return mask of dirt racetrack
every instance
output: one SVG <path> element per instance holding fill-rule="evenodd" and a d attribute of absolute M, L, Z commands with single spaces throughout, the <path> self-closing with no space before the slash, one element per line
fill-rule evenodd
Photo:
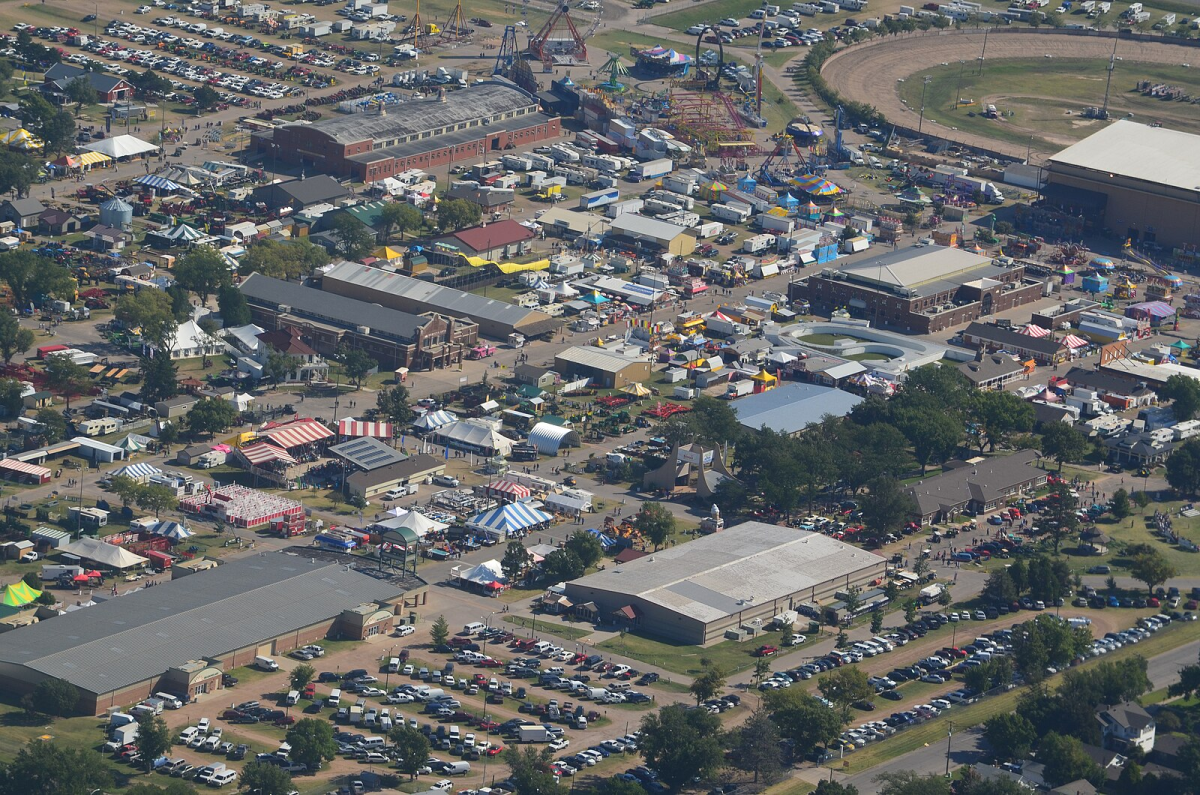
<path fill-rule="evenodd" d="M 876 39 L 838 52 L 827 60 L 822 70 L 824 79 L 845 98 L 874 106 L 901 129 L 917 129 L 919 111 L 902 104 L 897 88 L 897 80 L 939 65 L 961 61 L 975 63 L 984 50 L 984 39 L 987 34 L 985 63 L 1000 59 L 1033 58 L 1048 56 L 1057 59 L 1086 59 L 1107 62 L 1113 51 L 1113 37 L 1048 29 L 1038 32 L 1031 30 L 992 29 L 989 34 L 982 30 L 934 31 Z M 1140 41 L 1122 38 L 1117 45 L 1116 55 L 1123 60 L 1177 65 L 1194 62 L 1200 66 L 1200 48 L 1174 43 L 1170 40 Z M 1026 154 L 1025 147 L 967 132 L 950 130 L 943 126 L 930 128 L 927 120 L 923 132 L 1023 159 Z M 1034 162 L 1053 152 L 1035 149 L 1031 158 Z M 1036 93 L 1036 84 L 1029 91 Z"/>

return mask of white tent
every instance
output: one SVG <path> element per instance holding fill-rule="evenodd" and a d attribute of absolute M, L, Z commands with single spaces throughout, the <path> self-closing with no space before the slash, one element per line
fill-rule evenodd
<path fill-rule="evenodd" d="M 499 433 L 497 428 L 488 422 L 480 420 L 461 420 L 434 430 L 432 435 L 436 440 L 452 447 L 469 450 L 481 454 L 507 456 L 511 454 L 513 442 Z"/>
<path fill-rule="evenodd" d="M 123 134 L 93 142 L 82 147 L 85 150 L 100 153 L 112 158 L 117 159 L 158 151 L 159 147 L 141 140 L 131 135 Z"/>
<path fill-rule="evenodd" d="M 91 538 L 84 537 L 59 549 L 59 553 L 73 554 L 85 560 L 113 568 L 120 569 L 136 567 L 148 563 L 148 559 L 130 552 L 117 545 Z"/>
<path fill-rule="evenodd" d="M 430 518 L 418 512 L 397 507 L 392 509 L 388 513 L 399 518 L 399 521 L 391 520 L 385 523 L 387 527 L 393 529 L 406 528 L 411 530 L 420 538 L 431 532 L 438 532 L 446 529 L 450 525 Z"/>
<path fill-rule="evenodd" d="M 413 427 L 419 431 L 431 431 L 449 424 L 456 422 L 458 418 L 455 414 L 444 410 L 427 412 L 412 423 Z"/>
<path fill-rule="evenodd" d="M 248 411 L 255 399 L 252 395 L 246 393 L 238 394 L 234 393 L 229 395 L 229 399 L 234 405 L 239 412 L 244 412 Z"/>
<path fill-rule="evenodd" d="M 184 540 L 196 534 L 185 526 L 177 522 L 169 521 L 160 521 L 147 528 L 150 533 L 166 537 L 176 541 Z"/>
<path fill-rule="evenodd" d="M 486 585 L 493 582 L 497 582 L 503 584 L 507 583 L 507 578 L 503 573 L 500 563 L 496 560 L 492 559 L 479 564 L 459 574 L 459 578 L 480 585 Z"/>
<path fill-rule="evenodd" d="M 206 354 L 213 356 L 223 353 L 224 345 L 220 340 L 208 334 L 193 320 L 188 320 L 178 326 L 175 336 L 170 347 L 171 357 L 177 359 L 199 357 Z"/>

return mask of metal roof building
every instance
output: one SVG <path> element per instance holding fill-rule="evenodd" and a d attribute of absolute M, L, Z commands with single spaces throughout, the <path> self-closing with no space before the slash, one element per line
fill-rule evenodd
<path fill-rule="evenodd" d="M 406 590 L 398 584 L 343 568 L 339 563 L 272 551 L 229 563 L 211 570 L 183 576 L 155 588 L 108 599 L 90 608 L 74 611 L 6 635 L 0 647 L 0 686 L 10 692 L 24 692 L 46 678 L 57 678 L 75 685 L 81 692 L 81 710 L 99 713 L 109 707 L 128 704 L 159 690 L 194 696 L 192 675 L 215 670 L 218 684 L 221 670 L 251 663 L 256 655 L 277 654 L 324 637 L 336 623 L 341 636 L 355 637 L 353 616 L 347 625 L 346 612 L 378 621 L 390 616 Z"/>
<path fill-rule="evenodd" d="M 648 356 L 631 357 L 594 346 L 576 346 L 555 354 L 555 371 L 567 376 L 589 377 L 595 387 L 619 389 L 631 383 L 649 380 L 651 369 L 651 363 Z"/>
<path fill-rule="evenodd" d="M 752 430 L 758 430 L 764 426 L 779 433 L 792 434 L 801 433 L 808 425 L 820 422 L 825 415 L 844 417 L 864 398 L 838 389 L 805 383 L 787 383 L 774 389 L 733 401 L 731 407 L 742 425 Z"/>
<path fill-rule="evenodd" d="M 327 448 L 327 452 L 337 456 L 359 469 L 366 471 L 377 469 L 404 461 L 409 457 L 376 438 L 363 436 Z"/>
<path fill-rule="evenodd" d="M 832 600 L 834 593 L 883 575 L 887 562 L 879 556 L 822 535 L 759 522 L 748 522 L 566 583 L 566 596 L 576 605 L 594 601 L 601 620 L 623 622 L 647 634 L 685 643 L 704 645 L 722 640 L 726 632 L 758 619 L 767 624 L 772 616 L 803 604 Z"/>
<path fill-rule="evenodd" d="M 621 240 L 682 256 L 690 254 L 695 250 L 698 238 L 682 226 L 632 213 L 623 213 L 612 219 L 608 234 Z"/>
<path fill-rule="evenodd" d="M 328 294 L 372 302 L 396 310 L 415 313 L 436 312 L 469 319 L 478 325 L 480 334 L 490 338 L 500 340 L 515 332 L 531 337 L 557 330 L 563 323 L 540 311 L 523 308 L 507 302 L 493 299 L 353 262 L 343 261 L 332 266 L 322 277 L 321 289 Z"/>

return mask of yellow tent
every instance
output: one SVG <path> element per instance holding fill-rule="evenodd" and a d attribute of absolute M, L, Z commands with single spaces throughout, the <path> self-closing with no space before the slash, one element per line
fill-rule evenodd
<path fill-rule="evenodd" d="M 6 144 L 10 147 L 26 151 L 43 148 L 43 142 L 31 133 L 23 128 L 18 128 L 7 133 L 0 137 L 0 143 Z"/>
<path fill-rule="evenodd" d="M 620 391 L 623 393 L 638 397 L 645 397 L 652 394 L 650 390 L 640 383 L 635 382 L 627 386 Z"/>
<path fill-rule="evenodd" d="M 4 591 L 2 602 L 5 605 L 13 607 L 19 607 L 30 603 L 40 597 L 42 592 L 34 589 L 22 580 L 9 585 Z"/>
<path fill-rule="evenodd" d="M 773 386 L 778 380 L 776 376 L 763 369 L 757 374 L 751 376 L 751 379 L 764 385 Z"/>
<path fill-rule="evenodd" d="M 390 261 L 397 261 L 403 259 L 403 253 L 388 246 L 383 246 L 373 252 L 373 256 L 380 259 Z"/>

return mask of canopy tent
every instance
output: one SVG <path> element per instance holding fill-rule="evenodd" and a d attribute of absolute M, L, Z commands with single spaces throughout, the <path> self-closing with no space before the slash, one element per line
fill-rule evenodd
<path fill-rule="evenodd" d="M 41 596 L 42 592 L 33 588 L 22 580 L 20 580 L 11 584 L 4 590 L 2 604 L 11 607 L 20 607 L 32 602 Z"/>
<path fill-rule="evenodd" d="M 297 463 L 296 459 L 285 450 L 268 441 L 264 441 L 250 445 L 239 450 L 240 455 L 252 466 L 262 466 L 273 463 L 281 463 L 287 465 L 293 465 Z"/>
<path fill-rule="evenodd" d="M 286 449 L 291 449 L 332 437 L 334 433 L 321 423 L 311 418 L 301 418 L 288 423 L 264 430 L 261 434 L 277 445 Z"/>
<path fill-rule="evenodd" d="M 83 559 L 116 569 L 125 569 L 143 565 L 149 562 L 146 558 L 132 553 L 118 545 L 95 539 L 85 537 L 63 547 L 59 552 L 78 556 Z"/>
<path fill-rule="evenodd" d="M 604 549 L 608 549 L 616 545 L 616 540 L 608 536 L 598 529 L 590 528 L 586 532 L 596 538 Z"/>
<path fill-rule="evenodd" d="M 0 137 L 0 143 L 22 151 L 28 151 L 39 150 L 43 148 L 44 144 L 42 140 L 27 130 L 22 128 L 18 128 L 7 133 Z"/>
<path fill-rule="evenodd" d="M 182 185 L 158 175 L 144 175 L 133 180 L 134 183 L 140 185 L 151 188 L 158 191 L 177 192 L 184 189 Z"/>
<path fill-rule="evenodd" d="M 195 241 L 205 237 L 204 233 L 185 223 L 183 223 L 166 230 L 160 232 L 159 236 L 170 240 L 177 243 L 186 243 Z"/>
<path fill-rule="evenodd" d="M 162 474 L 162 470 L 154 466 L 147 463 L 133 463 L 121 467 L 110 474 L 110 477 L 124 476 L 141 483 L 145 482 L 152 476 Z"/>
<path fill-rule="evenodd" d="M 502 506 L 493 510 L 476 515 L 468 522 L 468 526 L 499 538 L 511 537 L 539 525 L 548 524 L 553 520 L 551 516 L 526 504 L 517 502 Z"/>
<path fill-rule="evenodd" d="M 841 188 L 832 182 L 814 174 L 805 174 L 791 180 L 792 185 L 813 196 L 836 196 L 842 192 Z"/>
<path fill-rule="evenodd" d="M 1035 338 L 1043 338 L 1049 336 L 1051 332 L 1043 327 L 1033 324 L 1028 324 L 1018 333 Z"/>
<path fill-rule="evenodd" d="M 77 155 L 78 162 L 80 166 L 85 167 L 108 164 L 112 162 L 112 158 L 100 152 L 84 152 Z"/>
<path fill-rule="evenodd" d="M 143 450 L 144 446 L 141 442 L 134 438 L 134 435 L 130 434 L 116 445 L 127 452 L 137 452 Z"/>
<path fill-rule="evenodd" d="M 398 517 L 400 521 L 389 521 L 386 526 L 390 529 L 408 529 L 415 533 L 419 539 L 431 532 L 440 532 L 446 529 L 451 525 L 433 519 L 418 512 L 397 507 L 388 512 L 394 516 Z"/>
<path fill-rule="evenodd" d="M 1170 347 L 1179 351 L 1185 351 L 1190 350 L 1192 346 L 1182 340 L 1176 340 Z"/>
<path fill-rule="evenodd" d="M 767 361 L 772 364 L 781 365 L 785 365 L 797 361 L 797 357 L 795 355 L 782 351 L 775 351 L 768 356 Z"/>
<path fill-rule="evenodd" d="M 1089 344 L 1088 340 L 1079 337 L 1075 335 L 1067 335 L 1060 340 L 1061 343 L 1072 350 L 1084 347 Z"/>
<path fill-rule="evenodd" d="M 498 560 L 493 559 L 481 563 L 465 571 L 459 573 L 458 578 L 479 585 L 489 585 L 493 583 L 504 584 L 508 581 Z"/>
<path fill-rule="evenodd" d="M 642 51 L 637 54 L 639 58 L 673 66 L 682 66 L 692 63 L 693 57 L 672 49 L 665 48 L 660 45 Z"/>
<path fill-rule="evenodd" d="M 457 416 L 450 412 L 442 410 L 428 412 L 420 417 L 411 424 L 417 431 L 431 431 L 444 426 L 452 424 L 458 420 Z"/>
<path fill-rule="evenodd" d="M 181 166 L 174 166 L 156 172 L 158 176 L 182 186 L 193 186 L 200 185 L 206 182 L 212 181 L 213 175 L 193 167 Z"/>
<path fill-rule="evenodd" d="M 1047 403 L 1055 403 L 1060 402 L 1061 398 L 1054 392 L 1048 388 L 1038 395 L 1037 399 Z"/>
<path fill-rule="evenodd" d="M 485 489 L 489 496 L 503 496 L 515 501 L 529 498 L 532 493 L 528 487 L 510 480 L 505 480 L 501 479 L 488 484 Z"/>
<path fill-rule="evenodd" d="M 528 443 L 534 446 L 540 454 L 551 455 L 556 455 L 562 447 L 577 447 L 581 445 L 581 439 L 577 431 L 563 426 L 545 422 L 539 422 L 531 429 L 528 439 Z"/>
<path fill-rule="evenodd" d="M 581 297 L 580 300 L 597 306 L 609 302 L 610 299 L 602 295 L 597 291 L 593 290 L 592 292 Z"/>
<path fill-rule="evenodd" d="M 1090 263 L 1091 266 L 1100 271 L 1110 271 L 1116 268 L 1113 261 L 1106 257 L 1098 257 L 1093 258 Z"/>
<path fill-rule="evenodd" d="M 159 147 L 141 140 L 131 135 L 123 134 L 90 143 L 82 147 L 84 150 L 101 153 L 111 158 L 120 159 L 158 151 Z"/>
<path fill-rule="evenodd" d="M 1159 301 L 1150 301 L 1136 304 L 1129 306 L 1126 311 L 1127 316 L 1133 317 L 1142 316 L 1157 319 L 1169 317 L 1176 313 L 1175 308 L 1165 302 Z"/>
<path fill-rule="evenodd" d="M 434 439 L 453 447 L 465 449 L 482 454 L 507 456 L 511 454 L 513 441 L 499 433 L 499 429 L 488 421 L 476 420 L 460 420 L 435 430 L 432 435 Z"/>
<path fill-rule="evenodd" d="M 148 527 L 147 531 L 152 534 L 168 538 L 175 541 L 182 541 L 196 534 L 184 525 L 173 521 L 160 521 Z"/>
<path fill-rule="evenodd" d="M 628 385 L 619 391 L 637 397 L 645 397 L 652 394 L 651 390 L 640 383 L 635 382 Z"/>
<path fill-rule="evenodd" d="M 903 203 L 914 204 L 924 206 L 932 204 L 932 200 L 918 187 L 914 186 L 893 195 Z"/>
<path fill-rule="evenodd" d="M 770 373 L 764 368 L 757 373 L 751 376 L 751 380 L 765 385 L 777 383 L 778 379 L 776 376 Z"/>
<path fill-rule="evenodd" d="M 338 420 L 338 436 L 354 438 L 367 436 L 380 439 L 393 439 L 393 424 L 385 422 L 370 422 L 347 418 Z"/>
<path fill-rule="evenodd" d="M 250 393 L 243 393 L 239 394 L 235 393 L 228 396 L 228 399 L 235 407 L 239 412 L 244 412 L 250 409 L 255 399 Z"/>

